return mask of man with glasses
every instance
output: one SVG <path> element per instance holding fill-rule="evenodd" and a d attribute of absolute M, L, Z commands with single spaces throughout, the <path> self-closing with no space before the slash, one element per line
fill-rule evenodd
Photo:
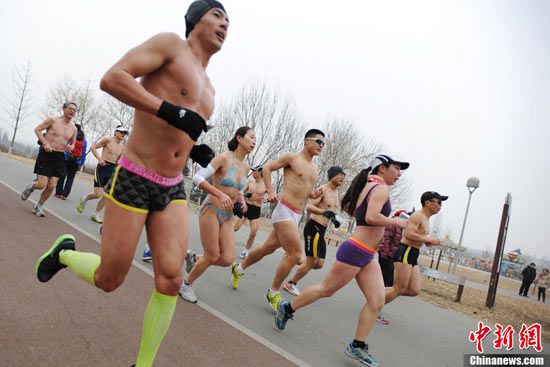
<path fill-rule="evenodd" d="M 65 151 L 73 151 L 75 144 L 77 129 L 72 120 L 76 113 L 77 109 L 77 105 L 73 102 L 67 102 L 62 105 L 63 116 L 48 117 L 34 129 L 34 131 L 39 140 L 40 147 L 34 168 L 34 172 L 38 178 L 37 182 L 29 184 L 21 194 L 21 198 L 25 202 L 35 189 L 39 190 L 43 190 L 38 201 L 32 210 L 35 215 L 39 217 L 44 217 L 45 215 L 43 208 L 44 203 L 48 200 L 56 186 L 59 178 L 65 175 L 66 168 L 65 161 Z"/>
<path fill-rule="evenodd" d="M 319 198 L 310 201 L 306 208 L 310 214 L 310 218 L 305 225 L 303 233 L 304 237 L 305 251 L 306 259 L 298 268 L 290 280 L 284 284 L 284 289 L 289 293 L 295 296 L 301 294 L 296 284 L 312 269 L 320 269 L 324 266 L 326 253 L 325 233 L 330 223 L 334 224 L 335 228 L 339 228 L 341 224 L 336 218 L 336 213 L 340 204 L 339 195 L 337 189 L 343 185 L 345 177 L 345 173 L 342 167 L 338 166 L 333 166 L 328 169 L 327 175 L 329 180 L 321 187 L 323 193 Z"/>
<path fill-rule="evenodd" d="M 99 162 L 94 171 L 94 191 L 80 198 L 76 208 L 79 213 L 83 212 L 88 201 L 98 199 L 95 212 L 90 218 L 94 222 L 101 224 L 103 220 L 99 215 L 104 206 L 104 200 L 103 198 L 104 188 L 114 172 L 118 160 L 122 153 L 123 147 L 123 141 L 129 132 L 128 129 L 121 125 L 115 127 L 114 135 L 102 138 L 96 143 L 92 144 L 91 151 Z M 103 149 L 100 156 L 97 149 Z"/>
<path fill-rule="evenodd" d="M 277 203 L 272 215 L 273 230 L 264 244 L 251 250 L 242 262 L 233 264 L 231 280 L 234 289 L 238 288 L 240 280 L 244 274 L 244 270 L 281 247 L 286 251 L 278 266 L 271 287 L 267 290 L 265 297 L 273 311 L 277 312 L 277 304 L 281 298 L 280 289 L 283 283 L 290 273 L 293 267 L 301 263 L 302 248 L 299 229 L 298 225 L 301 219 L 307 200 L 319 198 L 324 192 L 320 189 L 314 190 L 318 175 L 318 168 L 313 162 L 313 158 L 321 153 L 325 143 L 323 131 L 312 129 L 305 134 L 303 149 L 297 153 L 285 153 L 277 159 L 267 164 L 263 169 L 263 175 L 269 202 Z M 273 189 L 271 183 L 271 172 L 284 168 L 284 176 L 283 191 L 280 197 Z"/>
<path fill-rule="evenodd" d="M 448 196 L 444 196 L 434 191 L 427 191 L 422 194 L 421 199 L 422 209 L 413 213 L 410 217 L 406 227 L 403 231 L 402 236 L 402 240 L 397 252 L 396 259 L 394 263 L 394 282 L 393 287 L 387 290 L 385 296 L 385 305 L 399 296 L 406 296 L 415 297 L 420 293 L 421 287 L 421 275 L 417 260 L 422 246 L 439 246 L 442 242 L 440 239 L 427 236 L 430 232 L 429 225 L 429 218 L 439 212 L 442 206 L 442 202 L 448 199 Z"/>

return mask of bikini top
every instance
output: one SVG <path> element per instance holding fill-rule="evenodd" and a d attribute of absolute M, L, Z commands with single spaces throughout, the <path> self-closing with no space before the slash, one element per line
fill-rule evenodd
<path fill-rule="evenodd" d="M 368 205 L 368 199 L 370 194 L 374 188 L 381 184 L 376 184 L 370 189 L 360 205 L 356 208 L 354 214 L 356 221 L 357 226 L 374 226 L 367 223 L 365 219 L 366 214 Z M 380 212 L 380 213 L 388 218 L 391 213 L 391 204 L 389 198 L 384 204 Z"/>
<path fill-rule="evenodd" d="M 246 185 L 245 183 L 247 179 L 245 175 L 239 181 L 237 175 L 237 171 L 234 165 L 233 164 L 221 180 L 220 178 L 219 184 L 228 187 L 233 187 L 240 191 L 243 190 Z"/>

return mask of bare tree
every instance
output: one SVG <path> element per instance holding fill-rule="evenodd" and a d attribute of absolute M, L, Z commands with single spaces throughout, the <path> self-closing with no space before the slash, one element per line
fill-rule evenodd
<path fill-rule="evenodd" d="M 134 108 L 133 108 L 113 97 L 105 93 L 102 100 L 101 106 L 102 118 L 109 120 L 110 124 L 114 126 L 122 125 L 130 129 L 133 124 Z"/>
<path fill-rule="evenodd" d="M 211 144 L 215 151 L 220 152 L 226 149 L 226 144 L 232 137 L 237 127 L 248 126 L 256 131 L 256 148 L 249 156 L 249 163 L 256 165 L 260 165 L 279 156 L 283 152 L 293 151 L 301 144 L 304 128 L 291 97 L 280 92 L 278 88 L 272 88 L 264 82 L 245 82 L 229 102 L 222 103 L 214 119 L 216 126 L 214 130 L 207 135 L 206 141 Z"/>
<path fill-rule="evenodd" d="M 362 169 L 367 167 L 370 161 L 375 155 L 381 151 L 383 146 L 372 139 L 364 137 L 363 135 L 353 120 L 349 118 L 327 118 L 322 128 L 326 136 L 326 144 L 320 157 L 318 164 L 320 172 L 319 179 L 323 182 L 326 178 L 326 171 L 332 166 L 339 165 L 346 171 L 346 182 L 349 183 Z M 347 188 L 347 184 L 342 186 Z"/>
<path fill-rule="evenodd" d="M 26 64 L 18 67 L 14 67 L 12 71 L 12 86 L 14 94 L 12 99 L 3 96 L 7 103 L 7 106 L 3 108 L 8 117 L 7 123 L 13 130 L 11 141 L 8 148 L 8 153 L 11 154 L 17 133 L 19 128 L 24 126 L 23 122 L 31 114 L 30 105 L 31 104 L 30 95 L 31 90 L 30 86 L 32 78 L 31 65 L 29 61 Z"/>

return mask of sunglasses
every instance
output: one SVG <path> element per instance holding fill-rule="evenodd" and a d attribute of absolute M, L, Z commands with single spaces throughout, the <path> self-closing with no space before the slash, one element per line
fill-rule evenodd
<path fill-rule="evenodd" d="M 442 205 L 442 201 L 438 199 L 434 199 L 430 200 L 430 201 L 438 203 L 440 205 Z"/>
<path fill-rule="evenodd" d="M 324 141 L 320 139 L 311 138 L 307 138 L 307 139 L 312 140 L 321 147 L 322 147 L 326 144 L 325 141 Z"/>

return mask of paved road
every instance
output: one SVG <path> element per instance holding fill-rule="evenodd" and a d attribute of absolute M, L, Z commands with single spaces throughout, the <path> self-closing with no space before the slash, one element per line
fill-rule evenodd
<path fill-rule="evenodd" d="M 151 290 L 150 265 L 140 261 L 143 238 L 136 253 L 135 264 L 125 284 L 115 293 L 107 296 L 85 285 L 68 272 L 54 281 L 51 290 L 36 282 L 29 273 L 35 258 L 51 243 L 58 233 L 69 231 L 76 235 L 80 247 L 82 242 L 87 250 L 98 252 L 98 226 L 88 219 L 94 208 L 91 204 L 81 216 L 74 209 L 78 197 L 91 190 L 91 183 L 76 180 L 71 197 L 65 202 L 52 197 L 45 205 L 49 215 L 45 218 L 37 218 L 30 213 L 32 202 L 21 202 L 16 193 L 0 184 L 0 227 L 3 255 L 0 259 L 1 289 L 3 296 L 0 300 L 0 356 L 12 347 L 17 352 L 9 354 L 17 366 L 34 365 L 51 365 L 52 355 L 78 362 L 59 365 L 112 365 L 101 361 L 112 353 L 120 365 L 125 365 L 136 352 L 142 315 Z M 300 365 L 323 366 L 358 366 L 343 355 L 346 343 L 353 336 L 358 313 L 365 301 L 356 284 L 350 284 L 332 298 L 322 300 L 298 312 L 283 334 L 274 328 L 272 314 L 263 298 L 281 254 L 276 253 L 247 270 L 238 291 L 231 289 L 229 283 L 229 269 L 211 268 L 194 284 L 200 305 L 192 305 L 180 300 L 169 335 L 159 354 L 158 365 L 230 365 L 255 366 L 261 364 L 267 366 L 292 363 Z M 387 366 L 409 365 L 420 366 L 461 366 L 464 353 L 473 353 L 473 346 L 467 339 L 468 333 L 476 327 L 477 321 L 453 311 L 442 309 L 416 299 L 402 298 L 384 308 L 393 322 L 388 326 L 376 325 L 369 340 L 373 352 Z M 0 181 L 20 192 L 32 178 L 32 165 L 0 156 Z M 200 251 L 197 216 L 190 215 L 190 248 Z M 320 281 L 326 272 L 327 268 L 310 273 L 301 283 L 301 288 Z M 332 247 L 327 250 L 328 264 L 332 263 L 336 250 Z M 40 348 L 40 342 L 53 340 L 56 347 Z M 239 243 L 243 243 L 247 234 L 246 228 L 238 234 Z M 209 356 L 205 363 L 197 362 L 197 355 Z M 485 341 L 486 348 L 490 348 L 491 341 Z M 60 335 L 58 327 L 68 334 Z M 13 260 L 11 250 L 18 256 Z M 38 198 L 35 192 L 30 200 Z M 259 239 L 267 235 L 261 232 Z M 18 304 L 23 305 L 18 313 Z"/>

